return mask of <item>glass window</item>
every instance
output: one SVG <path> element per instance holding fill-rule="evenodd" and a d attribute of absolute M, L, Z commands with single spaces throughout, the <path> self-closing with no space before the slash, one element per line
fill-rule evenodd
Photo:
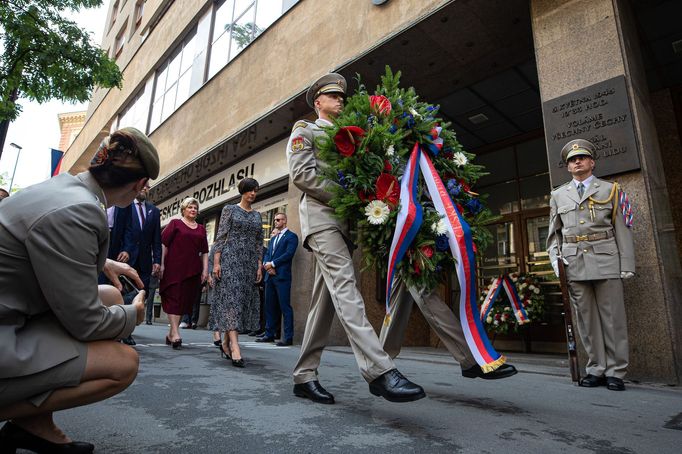
<path fill-rule="evenodd" d="M 543 137 L 516 145 L 517 158 L 519 165 L 519 176 L 522 177 L 534 175 L 547 172 L 547 157 L 544 137 Z"/>
<path fill-rule="evenodd" d="M 231 41 L 229 59 L 232 60 L 253 40 L 254 21 L 255 8 L 251 7 L 240 17 L 233 24 L 231 32 Z"/>
<path fill-rule="evenodd" d="M 516 255 L 516 249 L 514 239 L 514 224 L 511 222 L 505 222 L 490 226 L 489 229 L 493 235 L 493 240 L 481 256 L 480 273 L 481 277 L 485 279 L 498 276 L 504 273 L 510 273 L 516 271 L 518 267 Z"/>
<path fill-rule="evenodd" d="M 548 172 L 543 174 L 523 179 L 520 181 L 521 203 L 521 209 L 527 209 L 540 208 L 549 206 L 549 202 L 551 190 L 551 185 Z"/>
<path fill-rule="evenodd" d="M 518 183 L 515 181 L 512 181 L 485 187 L 486 188 L 477 188 L 477 191 L 483 194 L 488 194 L 487 204 L 495 215 L 500 215 L 508 214 L 519 210 L 518 199 Z"/>
<path fill-rule="evenodd" d="M 235 18 L 239 18 L 246 9 L 252 6 L 253 6 L 254 2 L 253 0 L 236 0 L 235 3 L 234 12 L 234 16 Z"/>
<path fill-rule="evenodd" d="M 282 0 L 259 0 L 256 6 L 256 15 L 254 31 L 254 38 L 262 33 L 267 28 L 278 18 L 285 12 L 284 5 Z"/>
<path fill-rule="evenodd" d="M 481 178 L 477 183 L 478 188 L 492 184 L 508 181 L 516 178 L 516 165 L 513 147 L 509 147 L 476 156 L 475 163 L 486 166 L 486 171 L 490 174 Z"/>

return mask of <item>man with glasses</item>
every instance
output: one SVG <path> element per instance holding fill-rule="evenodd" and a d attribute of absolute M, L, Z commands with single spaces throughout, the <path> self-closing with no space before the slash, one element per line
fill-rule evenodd
<path fill-rule="evenodd" d="M 279 232 L 270 239 L 267 250 L 263 260 L 265 272 L 264 276 L 265 284 L 265 320 L 266 324 L 264 336 L 255 342 L 274 342 L 280 319 L 281 312 L 283 319 L 282 339 L 275 344 L 279 346 L 290 346 L 293 342 L 293 310 L 290 303 L 291 278 L 291 265 L 298 246 L 298 236 L 287 228 L 287 217 L 285 213 L 279 212 L 274 216 L 274 228 Z"/>

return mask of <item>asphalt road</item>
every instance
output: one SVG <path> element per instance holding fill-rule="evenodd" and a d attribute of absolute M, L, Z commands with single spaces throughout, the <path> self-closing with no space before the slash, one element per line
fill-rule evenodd
<path fill-rule="evenodd" d="M 219 356 L 208 331 L 183 330 L 184 347 L 177 352 L 163 344 L 166 325 L 140 326 L 135 333 L 141 360 L 139 375 L 131 388 L 104 402 L 56 414 L 57 423 L 74 439 L 95 442 L 99 453 L 374 453 L 514 453 L 682 453 L 682 390 L 678 388 L 629 384 L 626 392 L 573 387 L 564 370 L 530 357 L 511 357 L 521 372 L 510 379 L 495 381 L 462 378 L 459 366 L 443 352 L 430 349 L 407 349 L 396 362 L 402 373 L 425 388 L 428 398 L 405 404 L 391 403 L 371 395 L 348 348 L 334 348 L 324 353 L 319 381 L 336 396 L 336 405 L 321 405 L 293 396 L 291 372 L 300 348 L 255 343 L 251 337 L 241 336 L 246 367 L 240 370 Z"/>

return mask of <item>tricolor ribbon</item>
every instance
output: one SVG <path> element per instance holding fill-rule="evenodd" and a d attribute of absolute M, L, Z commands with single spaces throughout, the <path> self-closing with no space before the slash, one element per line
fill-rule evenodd
<path fill-rule="evenodd" d="M 633 215 L 632 208 L 630 204 L 629 199 L 627 195 L 623 190 L 619 188 L 618 194 L 618 198 L 619 204 L 625 225 L 630 228 L 633 224 Z"/>
<path fill-rule="evenodd" d="M 422 222 L 422 206 L 418 203 L 417 194 L 417 186 L 419 171 L 419 159 L 421 152 L 419 146 L 415 145 L 406 165 L 401 181 L 400 202 L 401 209 L 397 215 L 396 226 L 389 254 L 386 294 L 386 317 L 384 321 L 386 324 L 390 323 L 389 306 L 391 291 L 391 286 L 397 265 L 401 261 L 418 232 Z"/>
<path fill-rule="evenodd" d="M 503 275 L 493 280 L 493 281 L 480 310 L 480 317 L 481 321 L 484 321 L 488 315 L 502 288 L 504 288 L 511 305 L 518 324 L 521 325 L 530 322 L 530 321 L 516 289 L 516 287 L 510 280 L 508 275 Z"/>
<path fill-rule="evenodd" d="M 421 223 L 421 208 L 416 198 L 417 173 L 420 168 L 435 209 L 445 221 L 450 249 L 456 262 L 456 269 L 460 290 L 459 318 L 468 345 L 475 359 L 484 372 L 493 371 L 505 362 L 505 357 L 496 352 L 487 337 L 480 318 L 477 302 L 477 288 L 475 266 L 474 244 L 470 227 L 456 207 L 449 195 L 446 188 L 427 154 L 421 151 L 418 143 L 416 143 L 406 166 L 401 185 L 401 206 L 390 251 L 387 277 L 386 306 L 388 315 L 390 307 L 391 286 L 396 266 L 405 254 Z M 415 222 L 408 224 L 400 219 L 408 219 L 418 206 L 419 218 L 412 216 Z M 411 192 L 407 194 L 402 191 L 407 187 Z M 387 316 L 386 323 L 390 322 Z"/>

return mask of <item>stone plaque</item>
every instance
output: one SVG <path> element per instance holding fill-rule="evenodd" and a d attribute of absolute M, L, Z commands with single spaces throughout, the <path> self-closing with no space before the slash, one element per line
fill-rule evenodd
<path fill-rule="evenodd" d="M 571 140 L 581 138 L 593 142 L 597 148 L 595 175 L 603 177 L 640 168 L 640 164 L 629 99 L 624 76 L 618 76 L 543 103 L 543 114 L 551 184 L 555 187 L 572 179 L 561 159 L 560 152 L 563 146 Z"/>

